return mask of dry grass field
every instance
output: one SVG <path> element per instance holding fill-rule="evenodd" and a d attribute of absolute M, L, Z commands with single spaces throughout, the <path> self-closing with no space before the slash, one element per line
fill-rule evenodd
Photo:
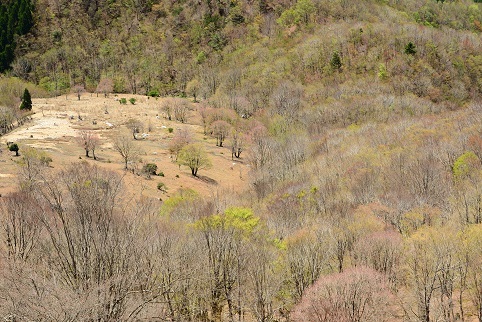
<path fill-rule="evenodd" d="M 166 119 L 160 109 L 163 98 L 149 98 L 137 95 L 112 95 L 107 98 L 93 94 L 84 94 L 79 101 L 75 94 L 53 98 L 33 99 L 33 119 L 0 138 L 0 194 L 5 194 L 15 189 L 19 185 L 16 177 L 19 167 L 17 163 L 22 154 L 22 147 L 30 146 L 47 152 L 53 160 L 51 167 L 59 170 L 72 163 L 84 161 L 118 172 L 124 176 L 127 192 L 148 198 L 161 199 L 167 198 L 180 188 L 190 188 L 205 196 L 209 196 L 220 191 L 240 191 L 246 189 L 248 168 L 242 159 L 232 162 L 229 144 L 222 148 L 216 147 L 214 139 L 203 135 L 196 104 L 192 104 L 187 123 L 183 124 Z M 122 159 L 113 147 L 113 139 L 120 135 L 130 135 L 125 124 L 130 119 L 139 119 L 144 125 L 143 133 L 139 133 L 137 143 L 142 151 L 138 168 L 147 163 L 155 163 L 158 167 L 158 172 L 164 172 L 164 177 L 154 176 L 150 179 L 124 170 Z M 200 170 L 197 178 L 192 176 L 189 168 L 176 164 L 169 153 L 168 145 L 177 130 L 187 128 L 192 132 L 194 140 L 204 144 L 213 164 L 212 169 Z M 101 146 L 95 150 L 98 160 L 85 157 L 85 152 L 77 143 L 75 139 L 81 130 L 93 130 L 101 137 Z M 16 142 L 19 146 L 20 157 L 15 157 L 15 153 L 8 151 L 7 142 Z M 118 100 L 123 97 L 129 100 L 132 96 L 137 100 L 134 106 L 128 101 L 126 105 L 120 104 Z M 163 182 L 167 187 L 167 192 L 162 192 L 157 189 L 158 182 Z M 168 128 L 173 128 L 173 133 L 169 133 Z"/>

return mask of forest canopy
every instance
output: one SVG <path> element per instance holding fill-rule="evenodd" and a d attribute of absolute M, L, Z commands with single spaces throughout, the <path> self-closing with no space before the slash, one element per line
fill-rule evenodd
<path fill-rule="evenodd" d="M 110 93 L 132 93 L 134 97 L 115 97 L 115 107 L 104 102 L 105 118 L 126 107 L 138 114 L 114 125 L 129 132 L 109 138 L 94 122 L 76 138 L 83 162 L 61 168 L 46 154 L 16 143 L 9 158 L 18 160 L 18 189 L 0 198 L 0 262 L 0 316 L 10 319 L 85 320 L 244 321 L 448 321 L 482 319 L 482 102 L 482 9 L 479 1 L 393 0 L 380 1 L 312 0 L 203 1 L 134 0 L 10 1 L 1 4 L 0 64 L 5 76 L 0 77 L 0 134 L 6 134 L 36 111 L 35 98 L 49 95 L 42 109 L 61 101 L 65 118 L 69 92 L 81 103 L 86 91 L 107 101 Z M 176 170 L 184 167 L 190 178 L 214 188 L 204 195 L 183 186 L 169 193 L 163 181 L 156 182 L 162 201 L 126 195 L 122 173 L 137 182 L 145 181 L 135 172 L 142 155 L 144 180 L 181 179 L 148 159 L 168 155 Z M 246 191 L 222 191 L 205 173 L 212 169 L 238 175 L 241 163 L 239 178 L 249 187 Z M 94 156 L 111 148 L 123 161 L 117 165 Z M 146 141 L 164 147 L 165 154 L 138 149 Z M 143 123 L 146 101 L 157 107 L 151 121 Z M 214 154 L 231 165 L 225 169 L 212 162 Z M 20 109 L 22 93 L 25 102 L 33 98 L 33 109 Z M 160 139 L 149 130 L 164 123 Z M 106 163 L 120 171 L 106 170 Z"/>

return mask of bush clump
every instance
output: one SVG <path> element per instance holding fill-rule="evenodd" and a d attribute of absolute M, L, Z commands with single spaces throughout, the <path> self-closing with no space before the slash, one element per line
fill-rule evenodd
<path fill-rule="evenodd" d="M 159 182 L 157 185 L 157 189 L 163 192 L 166 192 L 167 191 L 167 187 L 163 182 Z"/>
<path fill-rule="evenodd" d="M 148 178 L 152 177 L 150 176 L 152 175 L 156 175 L 157 167 L 157 165 L 152 163 L 148 163 L 143 166 L 142 171 L 147 177 Z"/>
<path fill-rule="evenodd" d="M 14 155 L 19 156 L 18 150 L 19 152 L 19 146 L 15 143 L 10 144 L 8 147 L 10 152 L 11 151 L 17 153 Z"/>
<path fill-rule="evenodd" d="M 159 97 L 160 95 L 159 91 L 157 89 L 154 89 L 150 90 L 147 94 L 147 96 L 152 97 Z"/>

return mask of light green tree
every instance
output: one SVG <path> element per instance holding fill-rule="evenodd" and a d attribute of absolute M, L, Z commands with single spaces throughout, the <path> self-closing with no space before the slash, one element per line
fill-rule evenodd
<path fill-rule="evenodd" d="M 193 176 L 197 176 L 198 171 L 201 169 L 209 169 L 212 165 L 211 161 L 208 156 L 203 146 L 199 144 L 189 144 L 180 150 L 177 161 L 178 165 L 184 165 L 189 167 Z"/>

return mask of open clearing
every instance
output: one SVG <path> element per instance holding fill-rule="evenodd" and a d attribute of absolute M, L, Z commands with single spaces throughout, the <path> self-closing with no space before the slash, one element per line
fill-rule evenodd
<path fill-rule="evenodd" d="M 85 93 L 79 101 L 75 94 L 53 98 L 33 100 L 33 116 L 31 121 L 5 135 L 0 137 L 0 194 L 5 194 L 16 189 L 18 182 L 16 178 L 19 157 L 14 157 L 15 153 L 8 151 L 6 142 L 16 142 L 19 146 L 21 156 L 23 147 L 28 146 L 43 150 L 53 158 L 51 165 L 54 169 L 61 170 L 70 164 L 84 160 L 88 162 L 117 172 L 124 175 L 127 192 L 159 200 L 167 198 L 180 188 L 190 188 L 208 197 L 220 191 L 238 191 L 246 189 L 248 167 L 243 163 L 243 159 L 232 161 L 229 146 L 221 148 L 215 146 L 215 139 L 204 136 L 197 111 L 197 105 L 193 104 L 186 124 L 167 120 L 161 112 L 160 107 L 163 98 L 155 99 L 137 95 L 122 95 L 105 98 Z M 142 152 L 139 167 L 144 163 L 155 163 L 158 167 L 158 172 L 163 172 L 165 176 L 154 176 L 150 179 L 123 170 L 122 159 L 113 148 L 112 139 L 121 134 L 129 134 L 125 124 L 130 119 L 138 119 L 143 123 L 145 131 L 137 135 L 144 138 L 136 140 Z M 168 144 L 177 130 L 186 128 L 191 131 L 195 140 L 204 144 L 213 164 L 211 169 L 199 171 L 199 178 L 192 177 L 188 167 L 180 167 L 174 163 L 168 150 Z M 76 142 L 75 137 L 83 129 L 95 131 L 101 137 L 101 146 L 95 150 L 98 160 L 85 157 L 85 152 Z M 129 98 L 133 97 L 137 100 L 135 104 L 121 105 L 118 100 L 122 97 Z M 157 189 L 158 182 L 163 182 L 167 187 L 166 194 Z M 173 128 L 175 133 L 169 133 L 168 128 Z"/>

